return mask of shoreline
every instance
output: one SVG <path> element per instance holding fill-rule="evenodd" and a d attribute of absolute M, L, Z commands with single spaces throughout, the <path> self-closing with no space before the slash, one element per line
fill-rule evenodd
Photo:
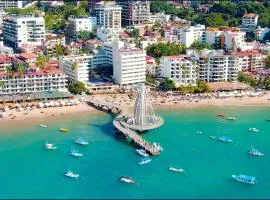
<path fill-rule="evenodd" d="M 64 118 L 69 118 L 73 115 L 88 114 L 92 113 L 97 114 L 103 112 L 94 108 L 83 102 L 82 102 L 77 105 L 61 107 L 55 107 L 35 109 L 28 111 L 23 111 L 19 112 L 15 110 L 8 110 L 6 113 L 4 118 L 0 119 L 0 128 L 14 127 L 14 123 L 16 123 L 15 127 L 19 127 L 20 123 L 21 125 L 37 123 L 41 124 L 55 120 L 60 120 Z M 256 97 L 250 97 L 236 98 L 232 97 L 221 99 L 212 98 L 208 99 L 202 99 L 198 100 L 194 99 L 190 100 L 181 100 L 176 102 L 172 100 L 178 97 L 162 97 L 154 98 L 150 98 L 154 109 L 182 109 L 203 108 L 224 107 L 228 106 L 233 107 L 270 107 L 270 92 L 262 96 Z M 101 95 L 89 96 L 89 99 L 93 100 L 111 102 L 117 103 L 121 106 L 129 110 L 132 110 L 132 106 L 135 103 L 134 98 L 131 98 L 124 94 L 118 95 Z M 164 103 L 164 98 L 166 100 Z"/>

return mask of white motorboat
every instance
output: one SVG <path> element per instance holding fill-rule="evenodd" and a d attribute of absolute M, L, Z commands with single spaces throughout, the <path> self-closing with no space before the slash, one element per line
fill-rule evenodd
<path fill-rule="evenodd" d="M 249 131 L 254 132 L 258 132 L 260 131 L 256 128 L 249 128 Z"/>
<path fill-rule="evenodd" d="M 258 150 L 256 149 L 252 146 L 250 150 L 247 152 L 251 155 L 256 156 L 264 156 L 264 154 Z"/>
<path fill-rule="evenodd" d="M 140 155 L 144 157 L 149 157 L 149 154 L 147 153 L 146 152 L 144 149 L 136 149 L 136 152 Z"/>
<path fill-rule="evenodd" d="M 77 174 L 69 170 L 69 171 L 65 173 L 65 176 L 72 178 L 76 178 L 76 180 L 79 176 L 79 174 Z"/>
<path fill-rule="evenodd" d="M 154 147 L 161 151 L 163 151 L 163 149 L 159 143 L 154 142 L 153 145 Z"/>
<path fill-rule="evenodd" d="M 212 139 L 216 139 L 216 136 L 210 136 L 212 135 L 208 136 Z"/>
<path fill-rule="evenodd" d="M 184 171 L 184 169 L 180 168 L 176 168 L 171 166 L 170 168 L 169 166 L 169 170 L 174 172 L 183 173 Z"/>
<path fill-rule="evenodd" d="M 236 118 L 234 117 L 228 117 L 227 120 L 236 120 Z"/>
<path fill-rule="evenodd" d="M 41 124 L 39 126 L 44 128 L 48 128 L 46 127 L 48 126 Z"/>
<path fill-rule="evenodd" d="M 232 178 L 237 181 L 240 182 L 246 183 L 249 184 L 256 184 L 257 182 L 256 178 L 255 177 L 239 174 L 241 175 L 232 175 Z"/>
<path fill-rule="evenodd" d="M 79 138 L 73 142 L 77 143 L 76 144 L 84 145 L 88 145 L 89 143 L 89 142 L 82 138 Z"/>
<path fill-rule="evenodd" d="M 57 147 L 50 143 L 46 143 L 44 146 L 45 148 L 49 150 L 53 150 L 57 149 Z"/>
<path fill-rule="evenodd" d="M 152 160 L 153 159 L 148 158 L 144 158 L 142 159 L 137 163 L 140 165 L 142 165 L 150 163 Z"/>
<path fill-rule="evenodd" d="M 123 182 L 132 184 L 136 182 L 132 177 L 124 176 L 122 176 L 118 179 Z"/>
<path fill-rule="evenodd" d="M 80 153 L 76 150 L 71 150 L 70 155 L 76 157 L 82 157 L 83 155 L 84 154 Z"/>

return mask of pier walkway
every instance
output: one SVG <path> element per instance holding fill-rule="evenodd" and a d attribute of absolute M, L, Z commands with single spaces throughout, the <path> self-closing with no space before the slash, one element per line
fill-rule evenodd
<path fill-rule="evenodd" d="M 125 126 L 126 123 L 122 120 L 124 120 L 125 113 L 122 108 L 118 105 L 117 104 L 93 101 L 88 101 L 89 104 L 103 110 L 110 112 L 114 111 L 118 113 L 119 113 L 123 112 L 113 120 L 113 124 L 117 130 L 123 134 L 125 136 L 129 138 L 133 141 L 135 145 L 139 146 L 139 147 L 144 149 L 149 153 L 152 155 L 156 155 L 160 154 L 160 149 L 159 149 L 152 144 L 141 137 L 136 131 L 129 128 L 130 127 Z"/>

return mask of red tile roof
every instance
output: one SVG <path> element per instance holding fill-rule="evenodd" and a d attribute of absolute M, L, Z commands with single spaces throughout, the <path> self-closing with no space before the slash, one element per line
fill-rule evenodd
<path fill-rule="evenodd" d="M 0 55 L 0 63 L 11 63 L 12 61 L 12 57 L 8 55 L 4 54 L 2 55 Z"/>
<path fill-rule="evenodd" d="M 258 55 L 262 55 L 262 53 L 261 53 L 257 50 L 247 50 L 245 51 L 235 51 L 230 53 L 231 55 L 238 56 L 247 56 Z"/>
<path fill-rule="evenodd" d="M 30 53 L 21 53 L 20 56 L 21 57 L 25 59 L 34 59 L 38 57 L 36 54 Z"/>

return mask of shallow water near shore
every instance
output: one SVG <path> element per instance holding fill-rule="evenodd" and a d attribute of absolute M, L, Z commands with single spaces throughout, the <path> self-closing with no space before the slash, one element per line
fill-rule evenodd
<path fill-rule="evenodd" d="M 2 160 L 0 167 L 1 186 L 0 198 L 270 198 L 270 175 L 269 171 L 270 165 L 270 122 L 266 122 L 265 118 L 270 118 L 270 107 L 233 107 L 229 108 L 221 107 L 187 109 L 183 108 L 160 109 L 156 112 L 165 119 L 165 124 L 158 129 L 143 133 L 143 137 L 153 142 L 159 142 L 165 150 L 158 156 L 152 157 L 152 162 L 147 165 L 141 166 L 136 165 L 140 158 L 135 152 L 135 148 L 123 141 L 115 138 L 115 130 L 112 124 L 113 116 L 105 113 L 84 113 L 80 115 L 69 116 L 53 121 L 47 121 L 48 128 L 41 128 L 37 122 L 20 128 L 1 128 L 0 143 L 0 156 Z M 231 175 L 240 173 L 255 176 L 259 183 L 255 185 L 248 185 L 231 180 Z M 127 185 L 119 182 L 118 178 L 123 175 L 132 176 L 139 183 L 132 185 Z M 209 135 L 220 136 L 228 136 L 235 141 L 231 145 L 209 138 Z M 251 157 L 247 153 L 251 145 L 265 153 L 265 157 Z M 91 141 L 89 146 L 82 147 L 72 143 L 80 135 Z M 69 179 L 63 175 L 68 168 L 82 176 L 77 180 Z M 72 148 L 75 148 L 85 155 L 81 158 L 74 158 L 67 155 Z M 59 148 L 55 151 L 47 151 L 42 148 L 46 141 L 53 143 Z M 171 165 L 184 168 L 186 172 L 182 174 L 173 173 L 167 169 Z M 236 121 L 231 121 L 215 116 L 219 113 L 223 113 L 228 116 L 236 117 Z M 260 133 L 251 133 L 247 130 L 253 126 L 259 129 Z M 69 128 L 69 133 L 62 133 L 57 130 L 62 127 Z M 195 133 L 202 130 L 202 134 Z"/>

